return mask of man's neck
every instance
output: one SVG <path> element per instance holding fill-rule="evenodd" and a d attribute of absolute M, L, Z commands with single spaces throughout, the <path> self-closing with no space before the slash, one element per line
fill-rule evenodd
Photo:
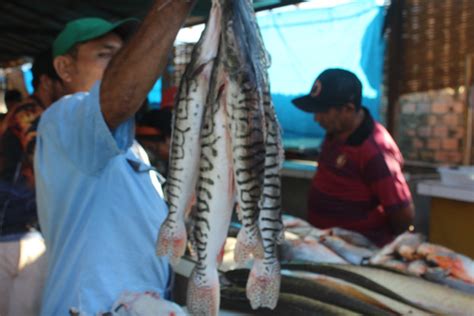
<path fill-rule="evenodd" d="M 355 118 L 352 123 L 350 127 L 345 131 L 334 135 L 334 138 L 341 142 L 345 142 L 355 130 L 357 130 L 362 123 L 365 117 L 365 113 L 363 109 L 361 107 L 355 115 Z"/>
<path fill-rule="evenodd" d="M 49 106 L 53 101 L 48 94 L 40 90 L 39 91 L 35 91 L 32 96 L 33 97 L 37 99 L 41 104 L 40 105 L 45 108 L 49 107 Z"/>

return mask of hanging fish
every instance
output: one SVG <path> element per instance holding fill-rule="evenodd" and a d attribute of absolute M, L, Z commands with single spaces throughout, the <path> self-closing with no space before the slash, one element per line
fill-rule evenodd
<path fill-rule="evenodd" d="M 261 102 L 257 74 L 251 64 L 249 48 L 245 43 L 244 37 L 252 35 L 242 33 L 243 23 L 250 23 L 250 20 L 242 20 L 243 11 L 247 9 L 241 5 L 247 0 L 222 0 L 223 14 L 223 30 L 221 40 L 224 58 L 222 59 L 228 82 L 226 98 L 226 110 L 229 117 L 229 126 L 233 155 L 233 164 L 237 195 L 237 210 L 243 226 L 237 237 L 237 242 L 234 257 L 237 263 L 242 264 L 252 256 L 263 259 L 263 250 L 260 233 L 258 227 L 259 202 L 262 194 L 265 166 L 265 130 L 263 106 Z"/>
<path fill-rule="evenodd" d="M 222 259 L 223 251 L 235 201 L 235 191 L 233 174 L 230 138 L 227 127 L 228 123 L 228 118 L 225 112 L 224 100 L 226 85 L 223 76 L 221 64 L 217 64 L 213 72 L 212 83 L 201 134 L 201 151 L 197 189 L 197 211 L 194 218 L 193 232 L 197 259 L 197 263 L 189 279 L 187 294 L 187 307 L 192 315 L 217 315 L 219 310 L 220 296 L 220 289 L 217 268 Z"/>
<path fill-rule="evenodd" d="M 264 254 L 263 259 L 255 258 L 253 266 L 251 270 L 247 285 L 247 295 L 253 308 L 266 307 L 273 309 L 276 307 L 280 286 L 280 266 L 277 253 L 277 244 L 283 242 L 283 225 L 281 215 L 281 193 L 280 172 L 283 162 L 283 151 L 281 141 L 281 133 L 279 125 L 275 115 L 269 89 L 265 89 L 263 96 L 263 103 L 265 115 L 266 130 L 265 153 L 265 166 L 263 190 L 259 206 L 260 210 L 259 214 L 258 225 L 262 240 Z"/>
<path fill-rule="evenodd" d="M 195 187 L 198 174 L 198 169 L 200 150 L 200 141 L 199 137 L 201 130 L 202 119 L 209 90 L 211 73 L 214 66 L 218 48 L 221 24 L 221 17 L 222 13 L 218 1 L 213 1 L 208 22 L 205 31 L 193 50 L 191 60 L 181 81 L 176 105 L 174 110 L 169 171 L 165 192 L 165 199 L 169 208 L 169 213 L 159 232 L 157 243 L 157 255 L 162 256 L 170 256 L 171 265 L 176 265 L 185 251 L 187 238 L 184 220 L 185 211 L 190 208 L 195 192 Z"/>

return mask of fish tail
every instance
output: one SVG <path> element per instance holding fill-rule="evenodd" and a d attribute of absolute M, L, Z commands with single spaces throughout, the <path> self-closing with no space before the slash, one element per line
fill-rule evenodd
<path fill-rule="evenodd" d="M 281 278 L 280 271 L 280 265 L 277 259 L 270 262 L 263 260 L 255 260 L 249 276 L 246 289 L 247 293 L 247 297 L 249 300 L 253 309 L 264 307 L 274 309 L 277 304 L 279 295 Z"/>
<path fill-rule="evenodd" d="M 157 242 L 156 248 L 156 252 L 158 256 L 169 256 L 170 260 L 170 264 L 174 267 L 178 264 L 186 249 L 187 237 L 186 230 L 183 221 L 171 222 L 167 219 L 162 225 L 159 232 Z"/>
<path fill-rule="evenodd" d="M 262 259 L 264 255 L 262 240 L 258 229 L 255 225 L 253 229 L 247 229 L 246 230 L 244 226 L 238 233 L 236 245 L 234 251 L 234 258 L 235 262 L 239 265 L 244 265 L 247 260 L 251 258 L 252 255 L 255 258 Z"/>
<path fill-rule="evenodd" d="M 188 283 L 187 296 L 187 300 L 186 304 L 189 311 L 190 315 L 207 315 L 216 316 L 218 315 L 220 300 L 220 288 L 217 270 L 213 269 L 200 270 L 200 269 L 197 265 L 193 271 Z"/>

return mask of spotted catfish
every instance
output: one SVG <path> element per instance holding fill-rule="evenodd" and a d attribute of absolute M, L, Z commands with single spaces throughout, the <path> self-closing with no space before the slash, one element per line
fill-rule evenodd
<path fill-rule="evenodd" d="M 189 279 L 187 294 L 187 308 L 192 315 L 218 315 L 220 295 L 220 289 L 217 269 L 217 265 L 222 261 L 223 249 L 235 202 L 235 190 L 232 165 L 232 151 L 227 127 L 228 123 L 228 118 L 225 111 L 225 97 L 226 81 L 223 77 L 222 67 L 219 63 L 214 71 L 209 99 L 212 100 L 205 112 L 201 136 L 201 152 L 197 190 L 197 211 L 194 215 L 193 236 L 194 245 L 197 256 L 197 263 Z"/>
<path fill-rule="evenodd" d="M 251 40 L 256 41 L 255 30 L 250 23 L 246 6 L 247 0 L 221 0 L 224 14 L 222 32 L 223 62 L 228 82 L 226 97 L 226 110 L 229 117 L 229 126 L 233 155 L 233 166 L 236 185 L 238 214 L 243 226 L 237 237 L 234 259 L 239 264 L 243 264 L 249 257 L 263 258 L 263 250 L 261 238 L 258 226 L 259 203 L 263 190 L 263 186 L 265 166 L 265 121 L 263 106 L 261 100 L 261 82 L 259 70 L 255 64 L 259 58 L 258 52 L 252 52 L 256 46 L 247 42 Z"/>
<path fill-rule="evenodd" d="M 281 215 L 281 191 L 280 172 L 284 158 L 280 127 L 276 118 L 269 90 L 265 88 L 263 96 L 263 103 L 265 112 L 266 134 L 265 167 L 263 193 L 259 205 L 260 209 L 259 218 L 259 229 L 261 234 L 264 253 L 263 260 L 256 257 L 247 284 L 247 295 L 250 301 L 252 308 L 265 307 L 273 309 L 276 307 L 278 301 L 281 277 L 280 274 L 280 265 L 278 259 L 276 245 L 283 241 L 283 225 Z"/>
<path fill-rule="evenodd" d="M 275 241 L 282 238 L 282 224 L 280 210 L 280 171 L 283 159 L 279 125 L 276 119 L 270 95 L 266 69 L 268 58 L 256 21 L 251 1 L 244 0 L 236 1 L 224 1 L 224 7 L 222 43 L 225 54 L 224 65 L 229 79 L 226 104 L 233 152 L 234 175 L 236 183 L 238 208 L 243 227 L 238 236 L 234 258 L 239 263 L 243 263 L 252 255 L 255 261 L 247 283 L 247 295 L 253 308 L 263 307 L 276 308 L 280 284 L 280 270 L 277 258 Z"/>
<path fill-rule="evenodd" d="M 222 12 L 218 1 L 213 1 L 209 21 L 201 38 L 193 49 L 191 61 L 187 67 L 181 82 L 174 114 L 169 171 L 165 193 L 165 197 L 169 207 L 169 213 L 166 220 L 160 228 L 157 244 L 157 254 L 161 256 L 170 256 L 171 265 L 176 265 L 184 253 L 187 239 L 184 221 L 184 213 L 191 205 L 194 198 L 196 181 L 198 176 L 198 167 L 200 151 L 200 134 L 204 110 L 209 90 L 211 74 L 217 53 L 220 33 Z"/>

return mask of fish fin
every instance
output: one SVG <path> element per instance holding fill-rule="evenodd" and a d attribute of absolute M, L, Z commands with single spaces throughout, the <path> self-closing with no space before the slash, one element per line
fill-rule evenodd
<path fill-rule="evenodd" d="M 224 242 L 219 253 L 217 257 L 217 263 L 219 267 L 222 263 L 225 251 L 225 246 L 226 242 L 224 240 Z"/>
<path fill-rule="evenodd" d="M 220 300 L 220 288 L 217 270 L 214 268 L 210 274 L 209 271 L 205 272 L 197 271 L 197 267 L 195 267 L 189 279 L 187 291 L 187 299 L 186 304 L 190 315 L 212 315 L 216 316 L 218 315 Z"/>
<path fill-rule="evenodd" d="M 277 234 L 276 235 L 276 242 L 278 245 L 282 244 L 285 240 L 285 230 L 281 215 L 280 213 L 279 220 L 279 230 Z"/>
<path fill-rule="evenodd" d="M 184 218 L 187 219 L 191 215 L 193 208 L 193 207 L 196 203 L 197 200 L 196 195 L 197 194 L 193 194 L 191 198 L 189 199 L 188 204 L 186 207 L 184 214 Z"/>
<path fill-rule="evenodd" d="M 256 309 L 262 307 L 266 307 L 272 309 L 276 307 L 279 295 L 281 278 L 279 261 L 277 259 L 271 263 L 266 263 L 262 260 L 255 260 L 249 276 L 246 289 L 247 293 L 247 297 L 249 300 L 253 309 Z"/>
<path fill-rule="evenodd" d="M 186 231 L 183 221 L 178 221 L 172 224 L 170 221 L 166 220 L 162 225 L 159 232 L 156 248 L 156 252 L 158 256 L 169 256 L 171 265 L 175 266 L 178 264 L 186 249 L 187 237 Z"/>
<path fill-rule="evenodd" d="M 238 220 L 242 222 L 243 216 L 240 206 L 237 202 L 235 205 L 235 211 L 237 214 Z"/>
<path fill-rule="evenodd" d="M 242 227 L 238 234 L 236 244 L 234 251 L 234 259 L 237 264 L 241 266 L 245 264 L 245 262 L 251 258 L 251 256 L 258 259 L 262 259 L 264 254 L 262 242 L 260 235 L 257 228 L 253 229 L 249 229 L 245 227 Z"/>

